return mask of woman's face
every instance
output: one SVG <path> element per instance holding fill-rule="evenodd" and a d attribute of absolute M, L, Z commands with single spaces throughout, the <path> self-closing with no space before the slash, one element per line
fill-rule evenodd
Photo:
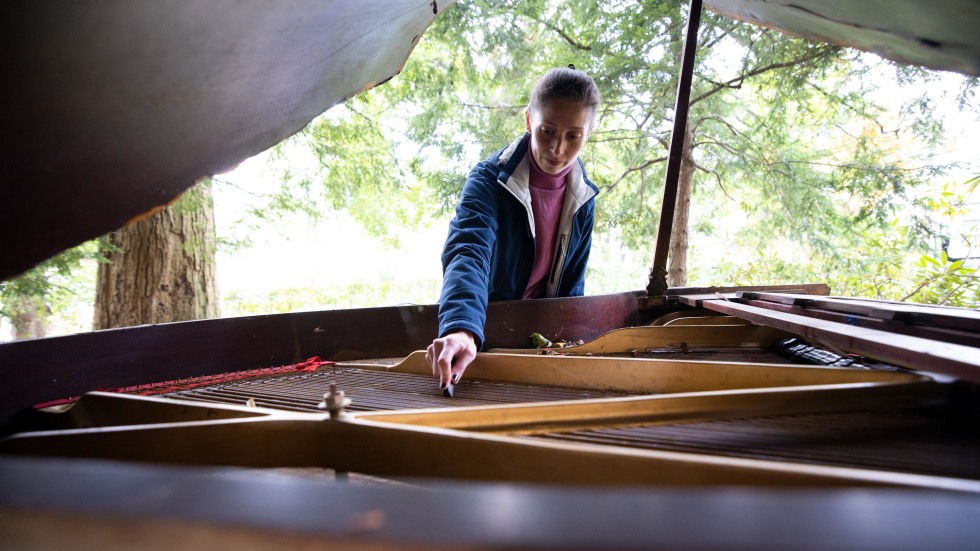
<path fill-rule="evenodd" d="M 539 167 L 546 173 L 555 174 L 560 172 L 574 161 L 586 141 L 590 129 L 592 114 L 588 108 L 580 102 L 573 100 L 556 99 L 542 102 L 539 108 L 531 108 L 525 113 L 526 129 L 531 134 L 531 146 L 532 154 Z"/>

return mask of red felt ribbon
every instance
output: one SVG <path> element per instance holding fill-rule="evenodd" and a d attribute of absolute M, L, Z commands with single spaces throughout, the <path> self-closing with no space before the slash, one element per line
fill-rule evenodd
<path fill-rule="evenodd" d="M 103 392 L 126 393 L 147 396 L 163 394 L 236 381 L 264 376 L 297 371 L 306 372 L 315 372 L 320 366 L 336 364 L 332 361 L 322 361 L 319 356 L 314 356 L 302 362 L 294 364 L 276 367 L 249 370 L 181 379 L 109 389 L 96 389 Z M 40 409 L 77 402 L 80 397 L 76 396 L 39 403 L 34 405 L 34 409 Z"/>

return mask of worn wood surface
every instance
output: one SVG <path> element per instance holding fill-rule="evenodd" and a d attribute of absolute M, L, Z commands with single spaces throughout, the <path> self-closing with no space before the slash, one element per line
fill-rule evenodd
<path fill-rule="evenodd" d="M 729 292 L 725 293 L 719 292 L 713 293 L 682 295 L 678 297 L 678 303 L 696 308 L 703 308 L 703 301 L 708 300 L 730 300 L 738 297 L 742 293 L 736 292 Z"/>
<path fill-rule="evenodd" d="M 395 411 L 358 414 L 360 420 L 430 426 L 472 431 L 525 435 L 661 424 L 674 424 L 709 420 L 850 411 L 860 408 L 896 409 L 926 405 L 941 400 L 944 389 L 930 383 L 906 383 L 898 382 L 831 384 L 814 386 L 698 392 L 556 402 L 476 407 L 454 410 L 413 411 L 405 412 Z"/>
<path fill-rule="evenodd" d="M 717 326 L 721 327 L 730 326 L 738 326 L 751 325 L 751 323 L 740 318 L 729 316 L 702 316 L 700 317 L 679 317 L 662 324 L 665 326 L 698 326 L 702 327 L 711 326 Z"/>
<path fill-rule="evenodd" d="M 754 299 L 782 304 L 850 313 L 878 319 L 967 331 L 980 332 L 980 312 L 974 309 L 944 306 L 844 297 L 816 297 L 794 294 L 755 292 L 738 292 L 737 297 L 749 299 Z"/>
<path fill-rule="evenodd" d="M 642 393 L 668 393 L 853 383 L 910 382 L 920 380 L 919 376 L 885 371 L 778 364 L 761 364 L 750 362 L 738 362 L 641 358 L 599 357 L 494 353 L 479 353 L 463 375 L 467 379 L 514 382 L 535 385 L 546 385 L 572 388 L 612 390 Z M 425 351 L 416 351 L 395 365 L 346 361 L 340 367 L 357 367 L 431 376 L 431 366 L 424 360 Z"/>
<path fill-rule="evenodd" d="M 787 313 L 810 317 L 844 324 L 881 330 L 890 332 L 936 340 L 980 348 L 980 333 L 918 324 L 914 325 L 866 316 L 854 313 L 799 306 L 759 300 L 744 300 L 745 304 Z"/>
<path fill-rule="evenodd" d="M 823 283 L 799 284 L 780 284 L 745 286 L 720 286 L 698 287 L 672 287 L 667 290 L 667 294 L 672 296 L 742 292 L 766 292 L 791 293 L 822 296 L 830 293 L 830 287 Z"/>
<path fill-rule="evenodd" d="M 317 550 L 501 549 L 580 550 L 672 549 L 782 551 L 817 546 L 838 551 L 916 551 L 939 547 L 949 551 L 973 551 L 980 536 L 980 497 L 941 491 L 860 488 L 832 490 L 753 488 L 575 488 L 504 484 L 445 485 L 423 480 L 417 485 L 361 486 L 306 476 L 229 468 L 196 469 L 72 460 L 33 461 L 16 458 L 0 460 L 0 541 L 19 550 L 73 549 L 83 551 L 112 549 L 209 551 L 228 548 L 244 551 L 272 549 Z"/>
<path fill-rule="evenodd" d="M 389 477 L 421 477 L 454 480 L 557 484 L 606 487 L 611 486 L 649 487 L 659 485 L 818 486 L 906 486 L 980 492 L 980 482 L 887 472 L 649 450 L 621 449 L 609 446 L 575 446 L 535 439 L 357 419 L 330 420 L 326 415 L 275 412 L 263 417 L 114 427 L 110 430 L 99 428 L 17 434 L 0 442 L 0 453 L 15 455 L 94 458 L 141 462 L 252 467 L 317 467 Z M 175 407 L 198 407 L 190 402 L 175 402 Z M 119 397 L 136 403 L 149 398 Z"/>
<path fill-rule="evenodd" d="M 563 354 L 578 355 L 593 355 L 638 352 L 662 348 L 688 349 L 707 348 L 764 348 L 790 335 L 782 331 L 768 327 L 738 323 L 731 323 L 723 325 L 697 325 L 675 324 L 660 326 L 643 326 L 614 329 L 582 344 L 558 348 L 545 349 L 525 348 L 515 349 L 491 348 L 491 352 L 506 352 L 524 354 L 543 354 L 553 351 Z"/>
<path fill-rule="evenodd" d="M 663 295 L 642 295 L 638 298 L 640 310 L 661 310 L 664 315 L 675 307 L 678 296 L 721 293 L 733 293 L 741 291 L 763 291 L 786 292 L 819 295 L 829 295 L 830 287 L 823 283 L 816 284 L 782 284 L 747 286 L 720 286 L 698 287 L 672 287 L 667 289 Z"/>
<path fill-rule="evenodd" d="M 706 300 L 702 303 L 706 308 L 745 319 L 800 335 L 813 342 L 907 368 L 950 375 L 974 382 L 980 382 L 980 349 L 971 347 L 859 327 L 770 310 L 723 300 Z"/>
<path fill-rule="evenodd" d="M 646 323 L 646 325 L 655 326 L 661 326 L 666 325 L 673 320 L 680 318 L 703 317 L 725 317 L 732 318 L 729 316 L 723 316 L 709 310 L 703 309 L 684 308 L 680 310 L 668 313 L 660 316 Z"/>

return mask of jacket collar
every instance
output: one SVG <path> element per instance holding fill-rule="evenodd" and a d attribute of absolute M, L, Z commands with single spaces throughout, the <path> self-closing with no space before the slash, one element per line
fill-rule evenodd
<path fill-rule="evenodd" d="M 498 165 L 500 169 L 498 176 L 499 183 L 524 204 L 530 212 L 531 205 L 529 185 L 529 174 L 530 170 L 528 154 L 530 143 L 530 134 L 525 133 L 522 137 L 517 139 L 501 152 L 498 158 Z M 583 162 L 577 158 L 566 178 L 566 202 L 572 203 L 568 206 L 574 211 L 598 194 L 598 189 L 586 178 Z"/>

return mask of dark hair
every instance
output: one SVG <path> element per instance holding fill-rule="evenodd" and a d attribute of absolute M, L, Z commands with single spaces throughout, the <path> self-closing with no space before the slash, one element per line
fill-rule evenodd
<path fill-rule="evenodd" d="M 532 90 L 529 103 L 529 109 L 539 109 L 544 102 L 558 99 L 578 101 L 591 111 L 591 120 L 594 122 L 596 112 L 600 102 L 600 95 L 594 80 L 585 72 L 575 69 L 572 64 L 567 67 L 553 68 L 539 79 Z"/>

